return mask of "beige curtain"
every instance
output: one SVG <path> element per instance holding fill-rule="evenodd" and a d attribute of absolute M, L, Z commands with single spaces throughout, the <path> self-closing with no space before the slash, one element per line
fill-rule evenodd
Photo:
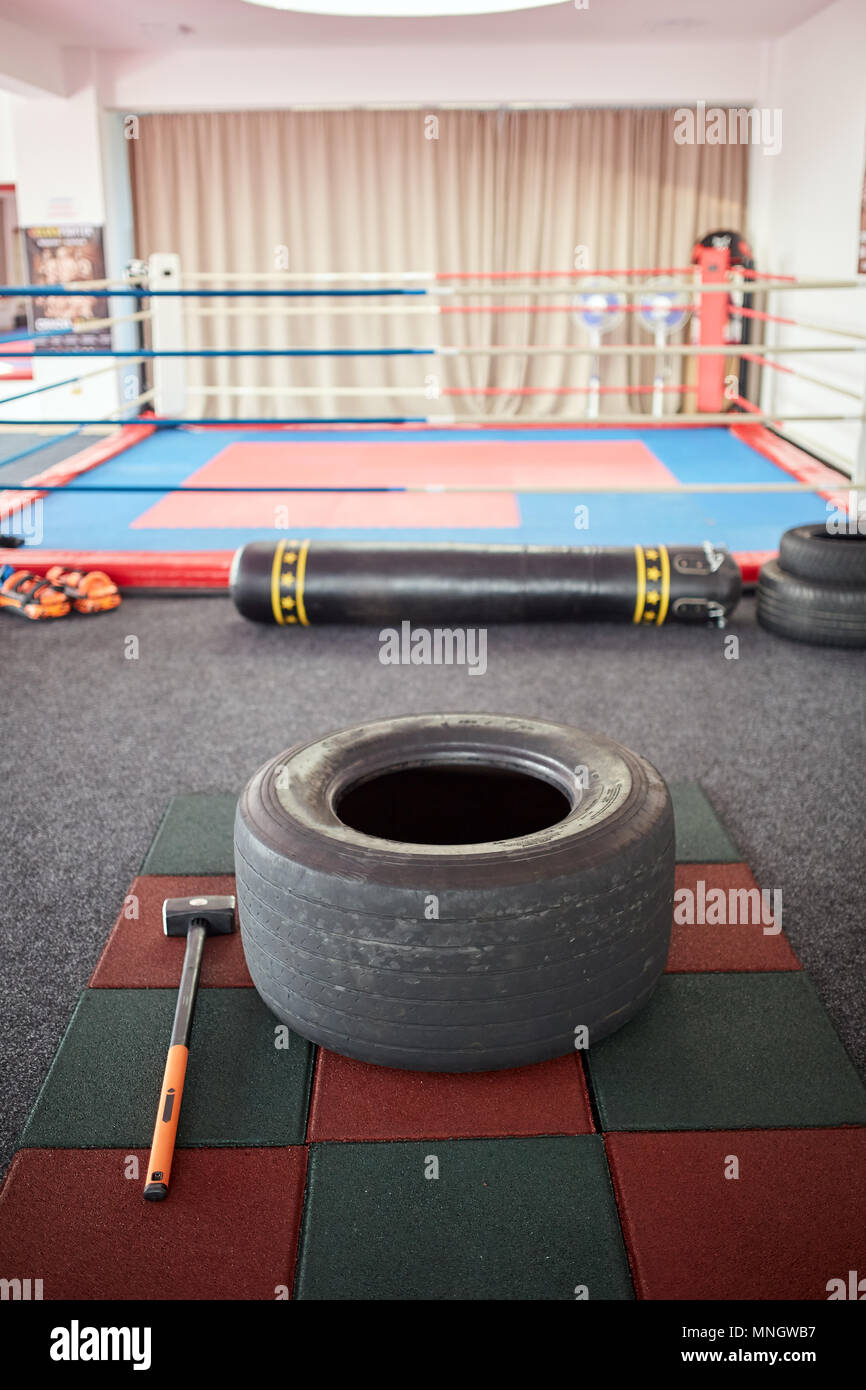
<path fill-rule="evenodd" d="M 739 145 L 677 145 L 672 110 L 452 111 L 242 112 L 143 116 L 130 148 L 137 256 L 159 251 L 179 251 L 184 271 L 264 273 L 286 264 L 291 271 L 522 270 L 550 269 L 593 268 L 688 266 L 694 240 L 716 227 L 745 231 L 747 148 Z M 238 415 L 421 415 L 444 412 L 488 417 L 580 415 L 586 397 L 548 394 L 553 387 L 586 386 L 591 365 L 585 356 L 465 356 L 453 358 L 235 359 L 189 363 L 189 413 L 228 418 Z M 570 312 L 435 314 L 402 311 L 431 305 L 566 305 L 574 286 L 554 296 L 525 293 L 484 299 L 481 293 L 401 302 L 319 299 L 306 317 L 283 311 L 302 307 L 304 301 L 257 301 L 267 314 L 250 314 L 250 301 L 195 301 L 211 313 L 189 315 L 185 340 L 188 347 L 233 347 L 586 344 L 586 332 Z M 231 388 L 282 388 L 408 386 L 415 395 L 389 398 L 329 392 L 321 398 L 227 394 Z M 602 384 L 610 386 L 651 382 L 653 360 L 602 360 Z M 543 387 L 541 395 L 425 398 L 425 391 L 471 387 Z M 604 342 L 651 342 L 632 314 Z M 322 310 L 383 303 L 390 312 L 329 315 Z M 617 392 L 604 398 L 603 411 L 620 413 L 630 406 Z M 680 364 L 671 360 L 671 384 L 681 380 Z M 648 409 L 645 396 L 632 409 Z"/>

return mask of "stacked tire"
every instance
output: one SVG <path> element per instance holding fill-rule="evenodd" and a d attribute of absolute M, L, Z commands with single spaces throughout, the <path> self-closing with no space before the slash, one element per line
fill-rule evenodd
<path fill-rule="evenodd" d="M 782 535 L 778 561 L 769 561 L 760 571 L 757 593 L 757 618 L 762 627 L 784 638 L 819 645 L 858 648 L 866 647 L 866 531 L 840 535 L 829 532 L 825 521 L 793 528 Z"/>

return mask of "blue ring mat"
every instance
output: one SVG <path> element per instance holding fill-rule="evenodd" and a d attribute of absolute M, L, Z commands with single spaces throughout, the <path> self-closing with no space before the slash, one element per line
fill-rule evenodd
<path fill-rule="evenodd" d="M 512 429 L 342 430 L 184 429 L 160 430 L 74 481 L 79 493 L 53 493 L 44 500 L 42 548 L 50 549 L 162 551 L 230 550 L 251 540 L 283 535 L 285 531 L 237 527 L 131 529 L 133 522 L 228 446 L 242 442 L 295 444 L 361 442 L 399 449 L 404 442 L 466 443 L 575 441 L 640 442 L 682 483 L 717 481 L 727 483 L 792 482 L 791 476 L 723 427 L 624 429 L 562 428 Z M 818 494 L 647 494 L 611 493 L 581 495 L 579 490 L 554 494 L 515 493 L 522 522 L 514 528 L 302 528 L 309 538 L 349 541 L 436 541 L 583 545 L 698 544 L 706 540 L 736 552 L 777 550 L 780 534 L 789 527 L 825 517 L 828 505 Z M 574 528 L 574 507 L 580 502 L 589 508 L 588 528 Z M 165 494 L 136 492 L 136 486 L 165 485 Z M 110 494 L 87 491 L 108 484 L 126 489 Z"/>

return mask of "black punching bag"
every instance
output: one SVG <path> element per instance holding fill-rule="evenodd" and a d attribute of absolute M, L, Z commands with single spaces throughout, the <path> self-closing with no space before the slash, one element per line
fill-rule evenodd
<path fill-rule="evenodd" d="M 741 590 L 740 570 L 727 551 L 683 546 L 589 547 L 455 544 L 338 543 L 280 540 L 248 543 L 234 555 L 230 581 L 231 594 L 238 611 L 249 620 L 286 626 L 329 624 L 382 625 L 404 620 L 452 626 L 516 622 L 580 621 L 595 617 L 657 627 L 666 622 L 711 622 L 722 625 L 737 604 Z"/>

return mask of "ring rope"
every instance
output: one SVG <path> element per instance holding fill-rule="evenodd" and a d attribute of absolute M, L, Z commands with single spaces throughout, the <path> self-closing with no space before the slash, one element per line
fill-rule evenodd
<path fill-rule="evenodd" d="M 146 309 L 130 314 L 120 315 L 107 318 L 77 319 L 73 321 L 73 332 L 82 332 L 108 328 L 125 323 L 142 322 L 150 321 L 153 317 L 153 310 Z"/>
<path fill-rule="evenodd" d="M 477 287 L 436 286 L 432 288 L 392 287 L 330 289 L 302 288 L 201 288 L 153 289 L 127 285 L 118 289 L 89 289 L 82 282 L 71 287 L 63 285 L 0 285 L 0 297 L 80 297 L 85 290 L 89 297 L 118 298 L 307 298 L 446 295 L 463 296 L 480 293 Z M 774 277 L 748 282 L 748 294 L 805 289 L 866 289 L 866 278 L 850 280 L 801 280 L 787 281 Z M 673 281 L 665 287 L 666 292 L 694 292 L 698 288 L 700 294 L 742 292 L 743 286 L 734 279 L 708 283 L 693 278 L 679 282 Z M 491 286 L 482 291 L 487 295 L 503 296 L 530 293 L 537 295 L 561 295 L 573 292 L 570 287 L 506 287 Z M 643 295 L 650 286 L 612 279 L 604 286 L 605 292 L 616 292 L 628 296 Z"/>
<path fill-rule="evenodd" d="M 400 396 L 421 397 L 429 400 L 436 399 L 425 386 L 409 386 L 346 387 L 338 385 L 319 387 L 300 387 L 288 385 L 273 387 L 235 387 L 195 386 L 188 388 L 188 395 L 220 397 L 226 396 L 255 397 L 292 396 L 322 398 L 332 395 L 367 398 Z M 521 387 L 458 387 L 442 388 L 438 396 L 518 396 L 592 394 L 651 394 L 657 391 L 672 394 L 697 393 L 697 385 L 666 385 L 658 388 L 654 385 L 618 386 Z"/>
<path fill-rule="evenodd" d="M 831 390 L 859 402 L 863 399 L 862 393 L 815 376 L 800 369 L 755 355 L 745 357 L 744 360 L 750 361 L 760 366 L 768 367 L 816 386 Z"/>
<path fill-rule="evenodd" d="M 427 271 L 337 272 L 303 272 L 281 271 L 257 272 L 184 272 L 180 275 L 182 280 L 199 282 L 219 280 L 248 282 L 287 281 L 295 282 L 311 280 L 324 283 L 363 282 L 378 282 L 384 280 L 416 280 L 435 281 L 438 272 Z"/>
<path fill-rule="evenodd" d="M 0 408 L 10 403 L 60 387 L 73 386 L 81 382 L 109 372 L 121 370 L 116 364 L 112 363 L 88 372 L 81 373 L 76 376 L 56 381 L 51 381 L 39 386 L 27 389 L 12 396 L 6 396 L 0 399 Z M 0 420 L 0 423 L 5 429 L 7 422 Z M 49 420 L 45 424 L 57 423 Z"/>
<path fill-rule="evenodd" d="M 343 297 L 394 296 L 423 296 L 428 293 L 427 289 L 395 287 L 348 289 L 287 289 L 283 288 L 243 289 L 152 289 L 127 285 L 120 289 L 88 289 L 79 282 L 73 287 L 61 285 L 42 285 L 0 286 L 0 296 L 41 298 L 80 297 L 84 291 L 91 298 L 190 298 L 208 297 L 244 298 Z"/>
<path fill-rule="evenodd" d="M 658 356 L 656 346 L 639 344 L 601 345 L 554 344 L 550 345 L 524 345 L 446 346 L 358 348 L 348 347 L 318 348 L 248 348 L 158 349 L 104 349 L 95 355 L 124 359 L 136 357 L 144 359 L 201 357 L 205 358 L 258 357 L 368 357 L 488 355 L 493 356 L 531 356 L 559 354 L 577 356 Z M 861 347 L 842 344 L 808 345 L 758 343 L 745 345 L 720 343 L 711 345 L 671 344 L 666 346 L 666 355 L 683 356 L 748 357 L 757 353 L 771 352 L 776 354 L 866 352 L 866 343 Z M 51 357 L 93 357 L 92 349 L 60 349 L 51 352 Z M 44 357 L 40 352 L 15 353 L 16 362 Z"/>
<path fill-rule="evenodd" d="M 815 493 L 820 486 L 813 482 L 773 483 L 714 483 L 619 487 L 610 484 L 578 485 L 518 485 L 511 483 L 491 483 L 346 486 L 313 485 L 305 486 L 246 486 L 242 485 L 202 486 L 174 488 L 185 496 L 197 494 L 259 494 L 270 495 L 323 493 L 334 494 L 410 494 L 477 493 L 576 496 L 593 495 L 637 495 L 716 494 Z M 119 484 L 97 484 L 80 487 L 69 484 L 52 485 L 39 483 L 39 492 L 80 492 L 114 494 L 134 493 L 163 495 L 172 489 L 165 484 L 124 486 Z M 856 483 L 845 477 L 840 479 L 837 492 L 866 492 L 866 483 Z M 31 492 L 36 484 L 3 484 L 5 492 Z M 31 453 L 46 446 L 42 444 L 26 452 Z"/>
<path fill-rule="evenodd" d="M 88 426 L 99 425 L 103 427 L 114 428 L 125 421 L 112 421 L 112 417 L 122 411 L 133 409 L 138 405 L 149 401 L 153 395 L 153 391 L 146 391 L 136 398 L 109 412 L 98 420 L 81 422 L 67 421 L 51 421 L 52 426 L 75 424 L 77 426 L 52 438 L 52 444 L 67 439 L 72 438 L 86 430 Z M 2 467 L 15 463 L 47 447 L 46 440 L 38 444 L 2 460 Z M 4 492 L 32 491 L 32 485 L 4 484 Z M 20 432 L 21 424 L 28 424 L 33 422 L 13 422 L 19 428 L 14 432 Z M 40 487 L 40 491 L 47 490 L 62 490 L 62 488 L 52 489 Z M 44 424 L 40 424 L 40 431 L 44 432 Z M 1 422 L 7 433 L 5 422 Z"/>
<path fill-rule="evenodd" d="M 352 272 L 290 271 L 250 272 L 182 272 L 181 279 L 197 282 L 219 280 L 248 282 L 278 280 L 295 282 L 312 280 L 318 282 L 379 281 L 391 279 L 436 281 L 456 279 L 481 279 L 488 280 L 518 278 L 576 278 L 600 275 L 649 276 L 682 274 L 688 275 L 694 272 L 694 265 L 680 267 L 670 267 L 615 269 L 555 269 L 500 271 L 408 271 Z"/>
<path fill-rule="evenodd" d="M 765 294 L 778 290 L 786 292 L 796 290 L 842 290 L 866 288 L 866 277 L 860 280 L 814 280 L 789 283 L 775 280 L 751 281 L 746 285 L 731 279 L 709 282 L 693 279 L 665 284 L 664 294 L 721 294 L 728 295 L 732 293 Z M 510 286 L 506 288 L 482 287 L 435 289 L 430 294 L 446 294 L 456 297 L 482 294 L 500 297 L 527 294 L 535 296 L 550 296 L 575 295 L 575 287 L 558 287 Z M 655 286 L 651 283 L 636 285 L 630 282 L 612 280 L 601 287 L 605 293 L 616 293 L 629 297 L 644 295 Z"/>
<path fill-rule="evenodd" d="M 438 315 L 447 311 L 445 306 L 432 302 L 422 304 L 400 305 L 388 305 L 366 304 L 353 306 L 335 305 L 322 306 L 318 305 L 283 307 L 266 306 L 243 308 L 211 308 L 191 306 L 186 309 L 187 318 L 269 316 L 280 320 L 286 317 L 322 317 L 380 315 Z"/>
<path fill-rule="evenodd" d="M 421 314 L 446 315 L 450 314 L 563 313 L 579 315 L 585 312 L 606 313 L 611 311 L 605 308 L 596 309 L 589 305 L 571 303 L 560 305 L 445 305 L 431 303 L 408 307 L 395 307 L 391 305 L 335 306 L 322 307 L 315 305 L 283 309 L 267 308 L 231 310 L 190 308 L 187 312 L 188 316 L 199 317 L 244 316 L 249 314 L 270 315 L 280 319 L 287 316 L 315 317 Z M 617 305 L 617 311 L 639 313 L 644 310 L 644 305 Z M 700 314 L 699 304 L 689 303 L 683 306 L 691 313 Z M 778 320 L 782 322 L 795 322 L 792 320 Z"/>
<path fill-rule="evenodd" d="M 685 412 L 663 417 L 629 414 L 606 416 L 596 421 L 580 416 L 521 415 L 516 422 L 521 426 L 527 424 L 544 424 L 551 427 L 580 427 L 595 429 L 599 426 L 636 427 L 643 429 L 738 423 L 777 426 L 784 423 L 866 423 L 866 414 L 772 413 L 761 412 L 759 407 L 753 407 L 758 413 L 744 421 L 733 411 L 715 413 Z M 480 427 L 478 416 L 441 415 L 437 416 L 401 416 L 383 417 L 355 416 L 233 417 L 223 420 L 212 417 L 170 417 L 148 416 L 135 422 L 151 424 L 157 428 L 205 427 L 219 425 L 229 428 L 311 426 L 406 424 L 449 428 Z M 50 422 L 56 426 L 89 425 L 105 424 L 106 416 L 90 420 L 56 419 Z M 11 423 L 19 429 L 40 430 L 46 423 L 42 420 L 17 420 Z M 116 409 L 125 410 L 153 395 L 152 390 Z M 0 419 L 0 428 L 7 424 Z"/>

